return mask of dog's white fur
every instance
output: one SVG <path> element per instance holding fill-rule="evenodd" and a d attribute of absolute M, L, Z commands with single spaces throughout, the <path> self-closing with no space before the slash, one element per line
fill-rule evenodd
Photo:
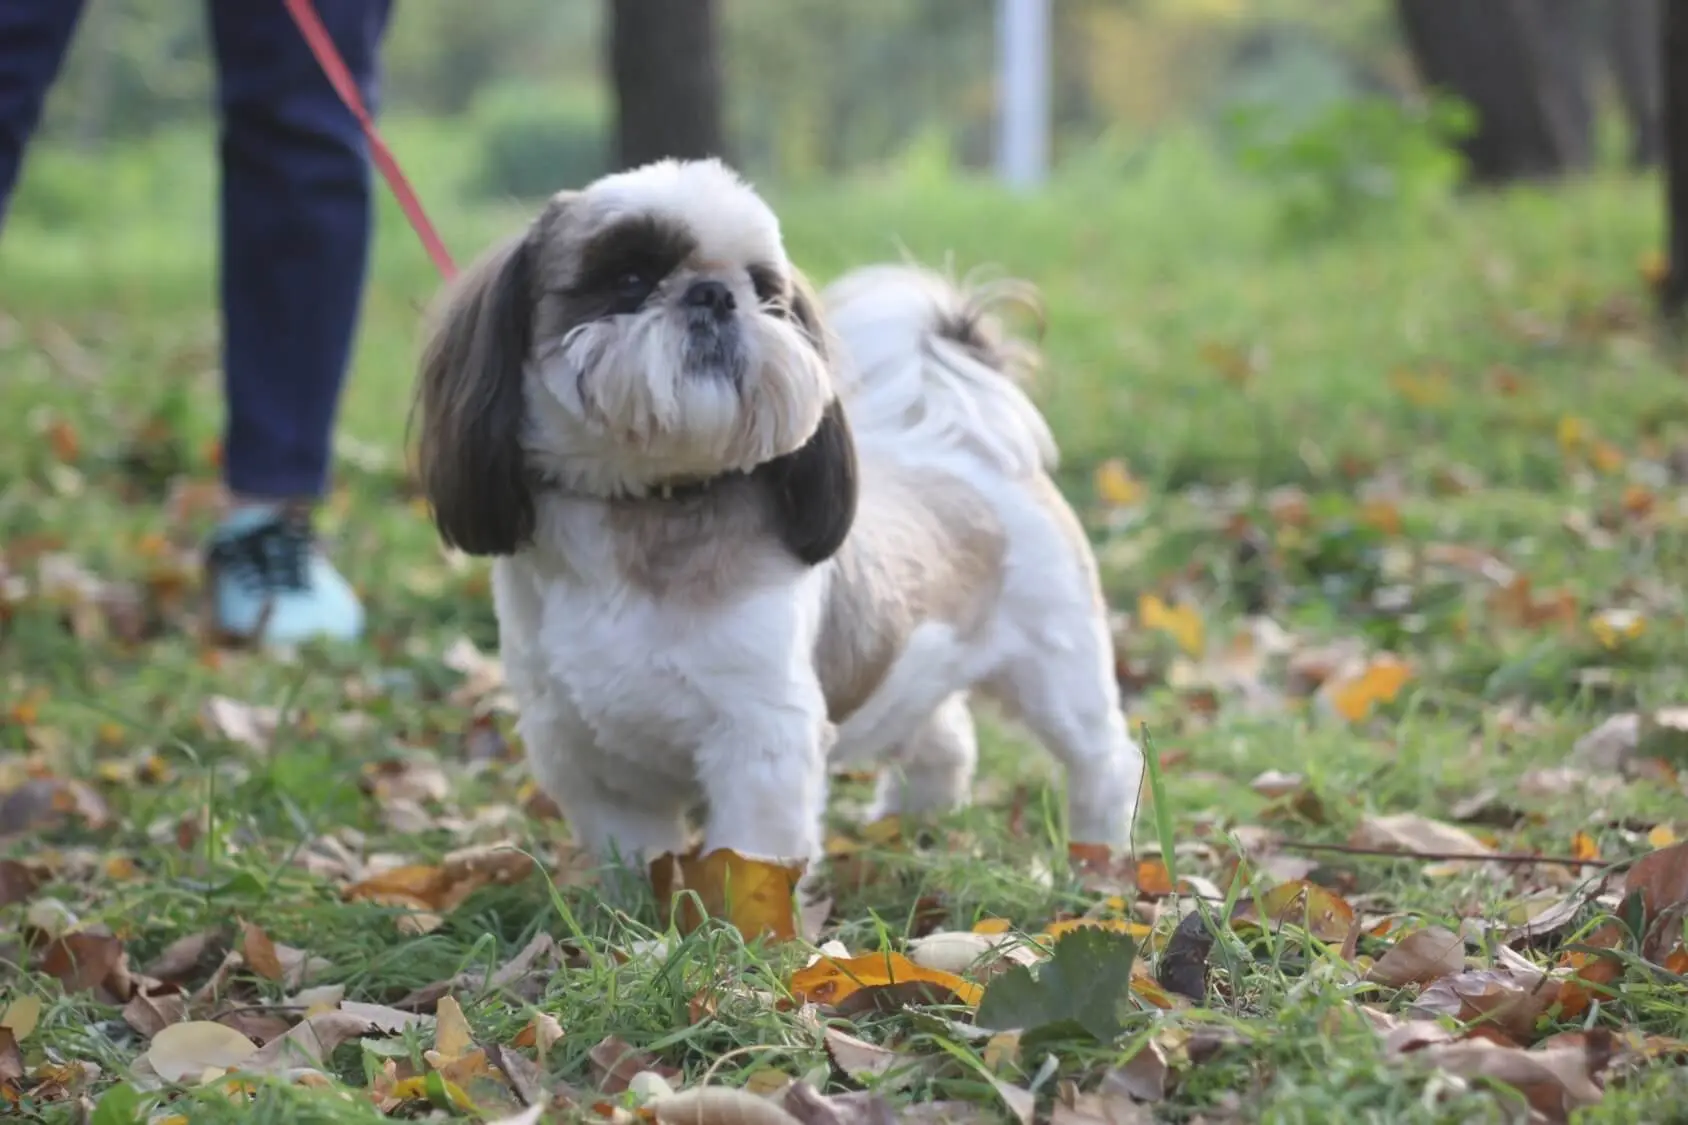
<path fill-rule="evenodd" d="M 754 191 L 717 162 L 668 162 L 607 178 L 577 194 L 527 236 L 540 281 L 511 300 L 532 300 L 533 341 L 519 343 L 520 430 L 502 436 L 552 484 L 534 493 L 530 535 L 489 547 L 503 663 L 520 710 L 519 729 L 539 784 L 560 804 L 582 843 L 603 856 L 645 860 L 689 846 L 688 814 L 703 809 L 703 845 L 768 859 L 809 860 L 819 855 L 829 767 L 882 767 L 876 815 L 950 808 L 967 801 L 977 748 L 967 697 L 975 691 L 1001 701 L 1066 766 L 1071 839 L 1123 848 L 1130 837 L 1143 760 L 1120 711 L 1111 642 L 1093 558 L 1079 524 L 1049 478 L 1056 447 L 1039 412 L 1016 382 L 1018 354 L 973 294 L 924 269 L 884 265 L 849 273 L 823 294 L 818 341 L 753 295 L 746 267 L 769 263 L 795 283 L 775 217 Z M 454 290 L 424 363 L 424 477 L 442 498 L 468 487 L 496 500 L 506 480 L 463 481 L 492 451 L 482 393 L 499 372 L 478 370 L 472 336 L 497 325 L 490 298 L 506 247 Z M 673 477 L 747 470 L 815 441 L 834 395 L 852 429 L 859 494 L 847 536 L 812 566 L 784 544 L 752 475 L 691 501 L 653 499 Z M 631 215 L 685 230 L 690 250 L 638 311 L 573 323 L 546 303 L 570 285 L 597 234 Z M 692 371 L 682 293 L 698 279 L 720 280 L 734 290 L 744 363 L 737 390 Z"/>

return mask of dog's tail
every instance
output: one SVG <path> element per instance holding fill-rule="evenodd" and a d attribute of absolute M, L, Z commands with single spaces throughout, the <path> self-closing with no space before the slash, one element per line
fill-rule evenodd
<path fill-rule="evenodd" d="M 993 311 L 1004 302 L 1017 302 L 1041 315 L 1034 289 L 1009 279 L 968 285 L 915 265 L 882 264 L 857 269 L 836 280 L 821 295 L 830 327 L 842 352 L 838 369 L 843 400 L 860 447 L 913 460 L 957 450 L 969 450 L 1010 476 L 1026 476 L 1055 468 L 1058 450 L 1046 422 L 1023 388 L 1041 366 L 1037 348 L 1010 335 Z"/>

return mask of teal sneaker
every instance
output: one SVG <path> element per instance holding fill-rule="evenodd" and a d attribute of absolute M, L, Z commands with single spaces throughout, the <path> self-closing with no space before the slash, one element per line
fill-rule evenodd
<path fill-rule="evenodd" d="M 362 634 L 365 611 L 348 582 L 336 571 L 315 544 L 308 511 L 301 506 L 246 507 L 227 518 L 212 536 L 205 561 L 215 624 L 221 634 L 268 646 L 295 645 L 318 639 L 353 640 Z"/>

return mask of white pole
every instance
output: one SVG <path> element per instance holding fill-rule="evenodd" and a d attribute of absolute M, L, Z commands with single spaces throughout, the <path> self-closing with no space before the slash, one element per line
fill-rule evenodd
<path fill-rule="evenodd" d="M 1049 157 L 1051 0 L 998 0 L 998 81 L 997 86 L 998 138 L 997 157 L 998 175 L 1010 185 L 1022 189 L 1035 187 L 1046 179 Z"/>

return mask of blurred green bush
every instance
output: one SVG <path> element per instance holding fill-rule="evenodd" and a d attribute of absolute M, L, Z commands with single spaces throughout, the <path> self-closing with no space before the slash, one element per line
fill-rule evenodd
<path fill-rule="evenodd" d="M 489 88 L 474 97 L 467 120 L 477 156 L 476 171 L 467 185 L 474 198 L 542 198 L 564 188 L 581 186 L 611 169 L 611 143 L 606 99 L 590 90 L 560 90 L 527 82 L 507 82 Z"/>

